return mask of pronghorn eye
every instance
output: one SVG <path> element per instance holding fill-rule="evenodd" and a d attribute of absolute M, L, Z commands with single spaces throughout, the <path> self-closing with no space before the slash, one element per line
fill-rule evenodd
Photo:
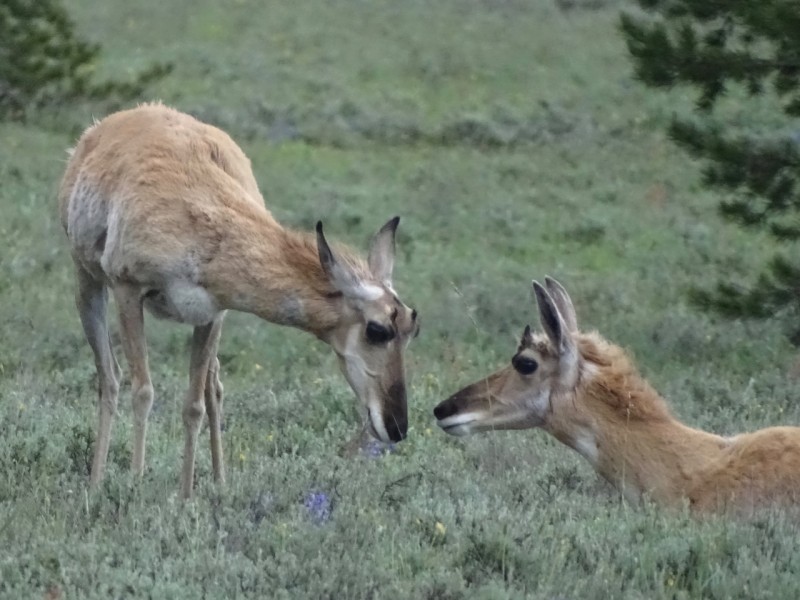
<path fill-rule="evenodd" d="M 523 375 L 529 375 L 535 372 L 538 367 L 538 363 L 534 360 L 530 358 L 518 355 L 512 359 L 512 365 L 516 371 Z"/>
<path fill-rule="evenodd" d="M 376 322 L 371 321 L 367 323 L 366 332 L 366 336 L 369 343 L 376 344 L 386 343 L 395 337 L 395 333 L 393 329 L 384 326 Z"/>

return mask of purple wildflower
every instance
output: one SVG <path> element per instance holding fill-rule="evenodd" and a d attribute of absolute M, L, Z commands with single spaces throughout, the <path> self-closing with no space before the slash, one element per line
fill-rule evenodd
<path fill-rule="evenodd" d="M 369 458 L 378 458 L 384 455 L 393 453 L 396 449 L 396 445 L 392 443 L 387 444 L 375 439 L 370 439 L 362 448 L 362 453 Z"/>
<path fill-rule="evenodd" d="M 323 492 L 312 492 L 307 494 L 304 500 L 304 506 L 308 512 L 313 522 L 320 525 L 326 522 L 330 519 L 332 510 L 332 504 L 328 495 Z"/>

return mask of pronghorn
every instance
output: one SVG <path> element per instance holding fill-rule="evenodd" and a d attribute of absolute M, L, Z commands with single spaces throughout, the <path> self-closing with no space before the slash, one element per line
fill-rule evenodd
<path fill-rule="evenodd" d="M 372 237 L 367 262 L 344 247 L 331 248 L 324 237 L 321 223 L 317 223 L 316 236 L 283 228 L 266 209 L 246 155 L 225 132 L 161 104 L 150 104 L 111 115 L 85 130 L 70 156 L 58 195 L 61 221 L 70 243 L 77 278 L 76 303 L 87 339 L 93 351 L 99 380 L 98 430 L 91 472 L 92 485 L 103 479 L 121 375 L 110 344 L 106 318 L 109 287 L 117 305 L 123 350 L 131 371 L 134 423 L 132 470 L 137 474 L 144 472 L 147 417 L 154 401 L 144 333 L 143 306 L 156 316 L 193 325 L 189 387 L 183 409 L 185 441 L 181 479 L 181 494 L 188 498 L 192 492 L 196 442 L 204 412 L 208 412 L 214 480 L 224 482 L 220 427 L 222 396 L 217 348 L 226 309 L 250 312 L 268 321 L 308 331 L 333 347 L 343 373 L 356 394 L 368 432 L 384 442 L 403 440 L 408 430 L 403 355 L 410 338 L 418 331 L 416 312 L 401 302 L 392 286 L 397 216 L 388 222 Z"/>
<path fill-rule="evenodd" d="M 663 506 L 679 506 L 686 502 L 695 513 L 731 509 L 745 512 L 762 505 L 800 505 L 800 427 L 774 427 L 726 438 L 687 426 L 675 419 L 658 393 L 640 375 L 624 351 L 595 333 L 580 333 L 573 304 L 565 289 L 555 280 L 546 277 L 545 286 L 532 282 L 544 334 L 532 334 L 528 325 L 509 366 L 457 392 L 433 409 L 441 429 L 455 436 L 496 429 L 542 428 L 579 453 L 632 503 L 646 496 Z"/>

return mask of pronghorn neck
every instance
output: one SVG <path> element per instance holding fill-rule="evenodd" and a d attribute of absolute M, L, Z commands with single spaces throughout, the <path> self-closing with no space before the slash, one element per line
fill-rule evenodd
<path fill-rule="evenodd" d="M 660 504 L 678 504 L 691 487 L 695 475 L 716 459 L 727 443 L 723 437 L 686 426 L 671 415 L 663 399 L 638 373 L 622 351 L 617 356 L 605 349 L 606 360 L 601 365 L 593 364 L 583 372 L 581 384 L 568 397 L 554 398 L 551 404 L 554 410 L 545 428 L 558 439 L 584 456 L 601 475 L 614 485 L 630 501 L 638 501 L 644 494 Z"/>
<path fill-rule="evenodd" d="M 291 326 L 322 336 L 337 325 L 342 315 L 342 294 L 334 288 L 321 266 L 314 235 L 283 228 L 266 213 L 269 218 L 254 218 L 245 223 L 237 222 L 237 231 L 231 233 L 220 246 L 220 255 L 209 266 L 210 271 L 215 263 L 219 268 L 208 275 L 214 286 L 214 294 L 224 307 L 251 313 L 270 322 Z M 337 247 L 338 257 L 360 266 L 361 261 L 344 248 Z"/>
<path fill-rule="evenodd" d="M 695 474 L 704 470 L 719 456 L 726 442 L 722 437 L 700 430 L 691 428 L 673 419 L 667 421 L 643 423 L 606 422 L 575 432 L 562 440 L 587 458 L 599 473 L 616 487 L 630 502 L 636 502 L 645 495 L 660 504 L 673 505 L 679 503 L 695 483 Z"/>

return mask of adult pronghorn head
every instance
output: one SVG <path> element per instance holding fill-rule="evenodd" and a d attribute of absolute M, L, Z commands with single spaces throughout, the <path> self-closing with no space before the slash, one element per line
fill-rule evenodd
<path fill-rule="evenodd" d="M 412 337 L 418 333 L 417 312 L 404 304 L 398 297 L 392 286 L 392 275 L 395 251 L 395 233 L 400 217 L 395 217 L 385 224 L 373 237 L 370 244 L 366 270 L 331 249 L 324 236 L 321 223 L 317 224 L 317 246 L 321 265 L 337 294 L 337 325 L 320 336 L 332 346 L 337 355 L 343 373 L 359 399 L 367 427 L 373 436 L 385 442 L 398 442 L 406 437 L 408 425 L 404 362 L 404 351 Z"/>
<path fill-rule="evenodd" d="M 434 413 L 440 427 L 452 435 L 466 435 L 474 432 L 497 429 L 521 429 L 547 426 L 552 410 L 553 396 L 568 397 L 578 382 L 581 364 L 577 343 L 577 320 L 571 299 L 561 284 L 548 277 L 544 287 L 534 280 L 533 287 L 545 335 L 531 333 L 530 327 L 526 326 L 519 345 L 510 365 L 464 388 L 436 406 Z"/>

